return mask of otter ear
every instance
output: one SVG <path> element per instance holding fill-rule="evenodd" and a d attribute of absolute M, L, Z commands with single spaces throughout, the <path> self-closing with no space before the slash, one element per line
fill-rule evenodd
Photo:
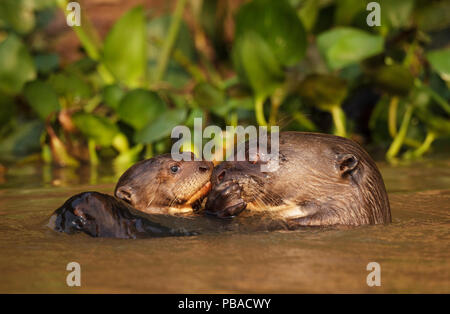
<path fill-rule="evenodd" d="M 359 163 L 358 159 L 355 155 L 351 154 L 338 154 L 337 157 L 337 168 L 342 178 L 348 175 L 352 175 L 355 171 L 356 170 Z"/>

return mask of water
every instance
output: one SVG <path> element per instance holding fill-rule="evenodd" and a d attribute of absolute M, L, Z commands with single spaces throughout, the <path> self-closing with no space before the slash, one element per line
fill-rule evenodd
<path fill-rule="evenodd" d="M 241 293 L 358 292 L 450 292 L 449 232 L 450 222 L 450 160 L 416 163 L 407 167 L 380 166 L 389 194 L 394 222 L 386 226 L 364 226 L 356 228 L 322 229 L 248 233 L 244 234 L 233 232 L 186 237 L 131 240 L 91 238 L 83 234 L 72 236 L 57 233 L 44 227 L 49 215 L 74 193 L 91 190 L 112 193 L 116 177 L 104 170 L 98 173 L 92 170 L 55 170 L 30 166 L 18 166 L 8 170 L 8 174 L 0 177 L 0 292 L 61 292 L 70 293 L 93 292 L 137 292 L 181 293 L 232 292 Z M 66 265 L 74 260 L 81 265 L 81 287 L 69 288 L 66 284 Z M 368 287 L 366 283 L 367 272 L 366 265 L 370 262 L 378 262 L 381 266 L 381 287 Z"/>

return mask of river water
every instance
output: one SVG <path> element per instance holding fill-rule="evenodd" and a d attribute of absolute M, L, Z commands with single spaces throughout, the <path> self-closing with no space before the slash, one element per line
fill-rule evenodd
<path fill-rule="evenodd" d="M 178 293 L 314 293 L 318 292 L 343 293 L 393 293 L 397 292 L 450 293 L 450 159 L 415 163 L 408 166 L 396 167 L 379 164 L 389 193 L 393 219 L 393 224 L 352 228 L 316 229 L 246 233 L 230 232 L 183 237 L 142 239 L 134 240 L 92 238 L 83 234 L 71 236 L 54 232 L 44 226 L 52 212 L 72 195 L 83 191 L 94 190 L 111 194 L 117 177 L 111 176 L 108 171 L 53 169 L 24 165 L 11 168 L 6 175 L 0 176 L 0 292 L 49 293 L 123 292 Z M 66 283 L 67 264 L 74 261 L 81 265 L 81 287 L 68 287 Z M 365 268 L 370 261 L 379 263 L 381 270 L 381 287 L 369 287 L 365 281 L 369 273 Z"/>

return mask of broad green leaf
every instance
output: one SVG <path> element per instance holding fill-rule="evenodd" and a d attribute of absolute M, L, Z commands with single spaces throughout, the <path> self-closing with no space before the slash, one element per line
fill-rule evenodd
<path fill-rule="evenodd" d="M 166 110 L 166 105 L 162 99 L 154 92 L 142 89 L 137 89 L 129 92 L 123 97 L 117 109 L 117 112 L 121 120 L 132 126 L 137 130 L 139 130 L 153 121 L 155 118 Z"/>
<path fill-rule="evenodd" d="M 450 47 L 445 49 L 436 50 L 428 52 L 426 56 L 428 60 L 431 64 L 434 69 L 439 73 L 444 80 L 449 81 L 450 81 Z"/>
<path fill-rule="evenodd" d="M 376 69 L 371 73 L 369 73 L 373 80 L 376 85 L 381 88 L 385 91 L 391 94 L 398 95 L 407 95 L 413 86 L 414 82 L 414 78 L 408 69 L 401 65 L 397 64 L 391 65 L 384 65 Z"/>
<path fill-rule="evenodd" d="M 381 8 L 381 25 L 387 25 L 390 27 L 395 29 L 403 27 L 407 27 L 412 22 L 411 15 L 413 11 L 415 2 L 414 0 L 378 0 Z"/>
<path fill-rule="evenodd" d="M 258 34 L 267 44 L 269 49 L 275 56 L 279 63 L 286 66 L 290 66 L 295 64 L 303 58 L 306 50 L 306 34 L 303 25 L 294 8 L 287 2 L 283 0 L 274 1 L 272 0 L 254 0 L 241 6 L 236 16 L 236 26 L 235 37 L 237 41 L 248 32 L 252 32 Z"/>
<path fill-rule="evenodd" d="M 24 0 L 0 0 L 0 20 L 4 21 L 13 29 L 17 32 L 21 34 L 25 34 L 31 31 L 35 24 L 34 6 L 34 1 Z"/>
<path fill-rule="evenodd" d="M 306 77 L 301 83 L 299 91 L 300 95 L 309 103 L 314 106 L 316 106 L 323 110 L 329 110 L 333 106 L 341 104 L 347 95 L 347 82 L 337 76 L 327 75 L 313 74 Z"/>
<path fill-rule="evenodd" d="M 365 1 L 357 0 L 336 0 L 336 6 L 334 18 L 335 25 L 350 25 L 357 14 L 362 11 L 365 11 L 367 3 Z M 366 11 L 366 16 L 370 12 Z"/>
<path fill-rule="evenodd" d="M 185 121 L 188 112 L 184 109 L 175 109 L 173 110 L 169 110 L 163 113 L 154 121 L 135 134 L 135 140 L 140 143 L 148 144 L 164 138 L 170 135 L 173 128 L 181 124 Z"/>
<path fill-rule="evenodd" d="M 0 42 L 0 90 L 7 94 L 15 94 L 19 93 L 26 82 L 32 80 L 36 77 L 36 70 L 32 59 L 25 45 L 14 35 L 10 34 L 3 42 Z"/>
<path fill-rule="evenodd" d="M 60 63 L 59 56 L 56 54 L 42 54 L 34 56 L 34 62 L 36 66 L 37 71 L 40 73 L 44 74 L 48 74 L 55 70 L 59 67 L 59 61 Z"/>
<path fill-rule="evenodd" d="M 46 119 L 50 114 L 59 110 L 60 106 L 59 101 L 57 95 L 50 84 L 39 80 L 37 80 L 26 84 L 23 93 L 27 101 L 30 106 L 38 115 L 42 120 L 46 120 Z"/>
<path fill-rule="evenodd" d="M 70 73 L 57 73 L 51 75 L 48 81 L 52 86 L 58 95 L 65 97 L 71 102 L 78 101 L 81 99 L 86 99 L 90 97 L 92 93 L 91 88 L 80 76 Z"/>
<path fill-rule="evenodd" d="M 114 85 L 109 85 L 104 88 L 102 92 L 102 94 L 105 104 L 109 106 L 111 108 L 115 110 L 117 110 L 123 97 L 124 97 L 125 93 L 117 84 L 112 84 Z"/>
<path fill-rule="evenodd" d="M 112 143 L 115 136 L 118 132 L 118 127 L 105 117 L 100 116 L 83 112 L 77 112 L 71 117 L 76 127 L 87 137 L 94 140 L 98 145 L 105 147 L 111 146 Z"/>
<path fill-rule="evenodd" d="M 319 50 L 324 57 L 329 67 L 333 70 L 340 69 L 348 65 L 353 64 L 380 53 L 383 51 L 384 41 L 382 37 L 377 35 L 372 35 L 364 31 L 358 29 L 347 27 L 338 27 L 325 32 L 318 36 L 317 42 Z"/>
<path fill-rule="evenodd" d="M 237 40 L 235 42 L 233 49 L 233 62 L 238 73 L 242 80 L 248 82 L 258 97 L 265 97 L 271 94 L 284 80 L 284 74 L 280 64 L 269 46 L 257 33 L 247 32 Z"/>
<path fill-rule="evenodd" d="M 131 87 L 137 87 L 143 78 L 145 73 L 147 53 L 146 50 L 147 45 L 146 38 L 145 15 L 142 7 L 139 6 L 130 10 L 126 13 L 116 22 L 106 38 L 104 44 L 103 61 L 106 66 L 117 79 L 122 82 Z"/>
<path fill-rule="evenodd" d="M 419 29 L 425 32 L 429 32 L 443 30 L 450 27 L 450 1 L 441 1 L 431 2 L 431 3 L 427 1 L 420 6 L 417 6 L 415 11 L 415 16 L 417 20 L 417 24 Z"/>

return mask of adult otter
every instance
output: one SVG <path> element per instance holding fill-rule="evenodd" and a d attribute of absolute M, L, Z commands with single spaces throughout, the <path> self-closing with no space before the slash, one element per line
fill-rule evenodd
<path fill-rule="evenodd" d="M 355 142 L 341 137 L 323 134 L 295 132 L 281 132 L 279 136 L 279 169 L 273 172 L 261 172 L 261 166 L 264 162 L 260 160 L 254 162 L 248 161 L 250 149 L 246 148 L 246 161 L 226 161 L 215 168 L 211 180 L 213 185 L 206 204 L 207 212 L 222 217 L 228 217 L 264 212 L 275 218 L 287 221 L 290 226 L 357 225 L 387 223 L 391 221 L 389 201 L 381 175 L 371 157 Z"/>
<path fill-rule="evenodd" d="M 175 214 L 184 213 L 191 213 L 200 205 L 202 198 L 206 195 L 210 188 L 210 179 L 213 169 L 213 163 L 205 161 L 193 161 L 195 155 L 191 154 L 191 161 L 177 161 L 173 160 L 170 154 L 165 154 L 139 162 L 131 167 L 120 177 L 115 189 L 115 196 L 120 199 L 127 202 L 138 210 L 148 213 Z"/>

